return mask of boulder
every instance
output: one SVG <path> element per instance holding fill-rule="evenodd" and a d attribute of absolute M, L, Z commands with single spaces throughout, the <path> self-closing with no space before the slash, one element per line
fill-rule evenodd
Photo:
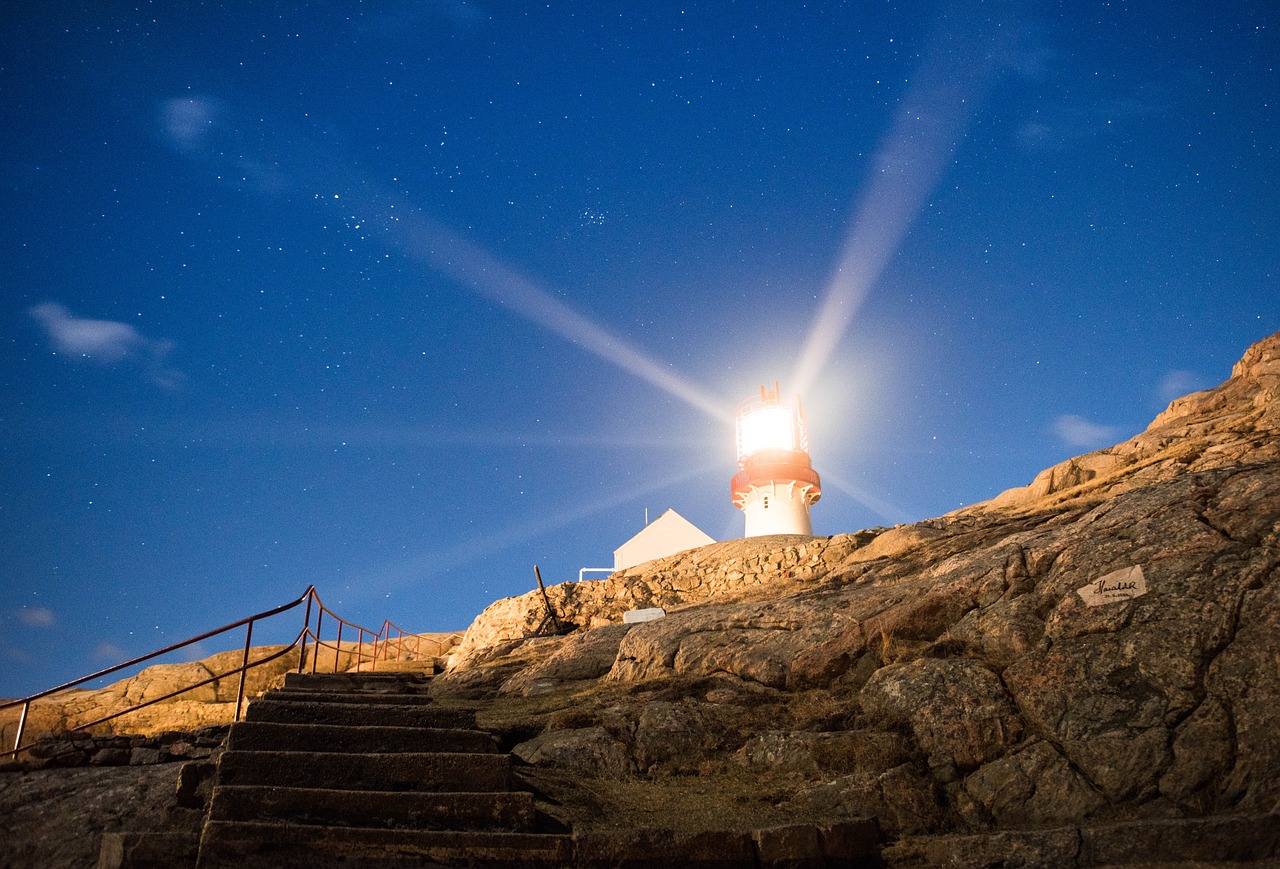
<path fill-rule="evenodd" d="M 629 749 L 601 726 L 584 728 L 550 731 L 518 745 L 511 750 L 513 754 L 530 764 L 552 766 L 560 770 L 594 776 L 626 775 L 635 770 Z"/>
<path fill-rule="evenodd" d="M 964 659 L 919 659 L 908 662 L 891 664 L 878 670 L 861 692 L 860 697 L 865 716 L 887 724 L 907 724 L 921 750 L 961 769 L 972 769 L 1000 757 L 1020 740 L 1023 728 L 1022 720 L 997 675 L 977 662 Z"/>

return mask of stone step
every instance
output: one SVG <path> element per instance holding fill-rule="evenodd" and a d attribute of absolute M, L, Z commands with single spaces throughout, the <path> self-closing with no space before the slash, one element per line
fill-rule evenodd
<path fill-rule="evenodd" d="M 653 869 L 657 867 L 683 867 L 687 869 L 800 869 L 804 867 L 884 867 L 879 858 L 879 827 L 874 818 L 858 818 L 827 825 L 799 824 L 753 830 L 688 831 L 638 828 L 596 829 L 575 834 L 574 866 L 580 869 Z"/>
<path fill-rule="evenodd" d="M 422 660 L 388 661 L 377 661 L 376 672 L 407 672 L 424 673 L 428 675 L 433 675 L 439 672 L 439 663 L 437 658 L 431 658 Z"/>
<path fill-rule="evenodd" d="M 196 866 L 200 835 L 197 831 L 185 832 L 170 831 L 142 832 L 115 831 L 102 833 L 97 869 L 183 869 Z"/>
<path fill-rule="evenodd" d="M 226 750 L 218 762 L 217 785 L 266 785 L 307 788 L 338 788 L 351 790 L 488 792 L 510 790 L 512 786 L 511 759 L 509 755 L 492 753 L 472 753 L 404 752 L 361 755 L 357 754 L 326 752 Z"/>
<path fill-rule="evenodd" d="M 346 828 L 211 820 L 206 824 L 201 841 L 198 869 L 339 869 L 389 869 L 393 867 L 527 867 L 531 869 L 558 869 L 573 863 L 573 839 L 567 835 L 497 832 L 445 831 Z"/>
<path fill-rule="evenodd" d="M 226 746 L 229 750 L 338 752 L 360 754 L 418 752 L 458 752 L 473 753 L 496 752 L 498 747 L 495 737 L 488 733 L 466 729 L 386 726 L 354 726 L 282 723 L 259 721 L 240 721 L 231 726 Z"/>
<path fill-rule="evenodd" d="M 353 726 L 383 726 L 455 729 L 470 729 L 475 727 L 475 714 L 472 710 L 446 708 L 425 704 L 367 704 L 356 702 L 316 702 L 265 697 L 253 701 L 248 707 L 245 717 L 246 721 Z"/>
<path fill-rule="evenodd" d="M 325 702 L 346 703 L 354 702 L 367 705 L 431 705 L 435 701 L 426 693 L 394 693 L 317 691 L 286 687 L 269 690 L 252 702 L 258 702 L 262 699 L 289 701 L 321 703 Z"/>
<path fill-rule="evenodd" d="M 989 833 L 902 837 L 885 849 L 884 855 L 892 865 L 906 867 L 979 867 L 997 865 L 1090 866 L 1205 867 L 1217 865 L 1274 865 L 1280 854 L 1280 812 L 1263 815 L 1229 815 L 1200 818 L 1151 819 L 1090 826 L 1029 830 L 1008 830 Z"/>
<path fill-rule="evenodd" d="M 374 672 L 322 673 L 286 673 L 284 687 L 320 691 L 386 693 L 423 693 L 428 689 L 431 679 L 427 674 L 416 672 Z"/>
<path fill-rule="evenodd" d="M 807 866 L 881 866 L 878 825 L 871 819 L 857 819 L 826 826 L 799 825 L 751 831 L 684 832 L 668 830 L 600 830 L 574 836 L 570 855 L 562 843 L 556 847 L 564 865 L 587 869 L 650 869 L 660 866 L 785 869 Z M 178 869 L 195 866 L 199 837 L 194 833 L 115 833 L 104 833 L 98 869 Z M 313 866 L 423 866 L 423 855 L 399 851 L 366 864 L 345 862 L 342 854 L 323 862 L 312 853 Z M 1192 869 L 1239 866 L 1236 862 L 1172 860 L 1159 865 Z M 260 835 L 278 836 L 286 825 L 258 823 L 253 825 Z M 996 850 L 976 862 L 962 860 L 954 865 L 994 865 L 1001 862 Z M 495 795 L 443 794 L 439 797 L 455 802 L 464 797 L 491 798 Z M 203 866 L 218 866 L 212 843 Z M 253 855 L 250 843 L 243 841 L 236 847 L 240 854 Z M 541 850 L 546 850 L 547 836 L 538 836 L 532 841 Z M 1255 847 L 1246 850 L 1255 859 L 1268 849 Z M 387 793 L 375 795 L 382 801 L 405 795 Z M 1065 852 L 1060 865 L 1077 865 Z M 447 865 L 437 849 L 434 865 Z M 1189 843 L 1179 840 L 1169 844 L 1181 849 Z M 962 850 L 951 857 L 973 857 Z M 1078 865 L 1106 865 L 1087 860 Z M 304 794 L 326 793 L 322 791 L 300 791 Z M 520 843 L 520 839 L 508 838 L 507 843 Z M 519 856 L 509 865 L 521 865 Z M 464 859 L 452 865 L 469 865 Z M 1251 824 L 1242 832 L 1254 832 Z M 228 821 L 215 815 L 213 821 Z M 1221 841 L 1206 846 L 1221 847 Z M 1239 850 L 1229 848 L 1220 855 Z M 241 835 L 250 828 L 240 827 Z"/>
<path fill-rule="evenodd" d="M 399 828 L 433 830 L 489 830 L 515 832 L 531 832 L 535 818 L 534 798 L 532 793 L 361 791 L 260 786 L 221 786 L 214 789 L 208 819 L 223 821 L 281 821 L 316 825 L 373 828 Z"/>

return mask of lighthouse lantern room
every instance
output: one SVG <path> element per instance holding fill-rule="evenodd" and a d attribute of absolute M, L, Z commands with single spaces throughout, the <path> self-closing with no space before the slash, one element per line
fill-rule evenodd
<path fill-rule="evenodd" d="M 776 381 L 773 390 L 761 387 L 759 396 L 740 402 L 736 412 L 737 455 L 739 471 L 731 480 L 732 500 L 745 514 L 747 537 L 777 534 L 812 535 L 810 508 L 821 496 L 820 481 L 810 462 L 807 424 L 799 396 L 784 403 Z"/>

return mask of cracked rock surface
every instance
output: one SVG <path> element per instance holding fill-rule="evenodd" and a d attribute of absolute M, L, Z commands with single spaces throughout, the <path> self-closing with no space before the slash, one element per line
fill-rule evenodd
<path fill-rule="evenodd" d="M 179 767 L 176 763 L 153 766 L 93 767 L 0 773 L 0 815 L 3 819 L 4 835 L 0 835 L 0 867 L 56 867 L 60 869 L 90 869 L 98 864 L 101 833 L 126 829 L 172 829 L 184 823 L 194 831 L 198 819 L 182 818 L 174 802 Z"/>

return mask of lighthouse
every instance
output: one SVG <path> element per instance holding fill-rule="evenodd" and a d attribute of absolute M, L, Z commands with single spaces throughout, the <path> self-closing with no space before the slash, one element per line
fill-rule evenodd
<path fill-rule="evenodd" d="M 746 537 L 779 534 L 813 535 L 809 509 L 821 496 L 820 481 L 810 462 L 807 425 L 799 397 L 784 402 L 776 381 L 773 390 L 761 386 L 759 397 L 754 396 L 738 404 L 735 417 L 738 471 L 732 479 L 732 502 L 745 513 Z"/>

